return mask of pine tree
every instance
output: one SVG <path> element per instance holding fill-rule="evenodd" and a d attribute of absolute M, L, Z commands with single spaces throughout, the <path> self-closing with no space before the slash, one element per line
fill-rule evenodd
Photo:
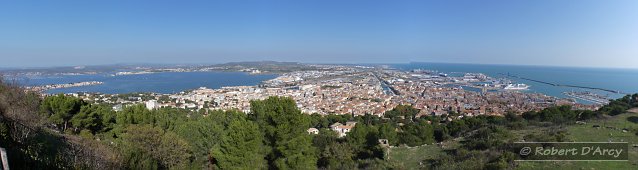
<path fill-rule="evenodd" d="M 267 169 L 267 163 L 266 165 L 265 155 L 262 150 L 263 148 L 263 136 L 260 131 L 258 125 L 244 118 L 240 118 L 231 121 L 227 127 L 226 134 L 222 139 L 218 148 L 213 149 L 212 156 L 218 161 L 218 166 L 222 169 Z"/>
<path fill-rule="evenodd" d="M 317 158 L 315 149 L 312 145 L 311 136 L 307 134 L 306 130 L 310 127 L 310 116 L 302 114 L 300 110 L 296 107 L 294 100 L 284 97 L 272 97 L 261 101 L 251 101 L 252 118 L 257 122 L 264 133 L 264 143 L 272 149 L 268 153 L 268 160 L 271 166 L 278 169 L 316 169 Z"/>

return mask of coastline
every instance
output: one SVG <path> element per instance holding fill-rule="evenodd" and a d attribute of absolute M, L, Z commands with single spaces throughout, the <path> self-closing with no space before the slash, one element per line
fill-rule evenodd
<path fill-rule="evenodd" d="M 43 76 L 31 79 L 34 82 L 45 82 L 47 83 L 34 84 L 32 83 L 28 86 L 54 84 L 63 84 L 75 82 L 96 81 L 100 81 L 112 85 L 105 77 L 111 77 L 117 79 L 130 79 L 130 76 L 136 78 L 148 80 L 150 84 L 159 82 L 153 82 L 154 77 L 159 74 L 200 73 L 227 73 L 236 74 L 240 73 L 247 76 L 271 76 L 267 79 L 263 79 L 258 82 L 233 84 L 229 84 L 229 86 L 246 86 L 244 85 L 258 86 L 264 82 L 285 74 L 280 72 L 263 72 L 256 68 L 250 67 L 242 67 L 249 69 L 238 70 L 233 67 L 223 69 L 214 67 L 202 68 L 196 70 L 180 69 L 150 69 L 153 70 L 163 70 L 161 71 L 148 71 L 148 69 L 128 72 L 133 74 L 125 74 L 115 75 L 121 72 L 109 73 L 72 74 L 49 76 Z M 537 67 L 538 66 L 529 66 L 501 65 L 495 69 L 495 65 L 473 64 L 456 64 L 446 63 L 442 64 L 417 62 L 406 65 L 389 65 L 385 64 L 385 68 L 406 71 L 413 68 L 428 69 L 459 76 L 465 73 L 483 73 L 490 76 L 503 77 L 504 72 L 511 73 L 527 77 L 530 74 L 524 71 Z M 573 87 L 553 87 L 528 80 L 515 78 L 519 82 L 531 85 L 529 90 L 523 91 L 526 93 L 540 93 L 558 98 L 573 99 L 583 103 L 591 103 L 584 100 L 565 95 L 564 92 L 573 91 Z M 124 90 L 120 91 L 114 90 L 106 92 L 110 94 L 139 92 L 172 93 L 195 89 L 199 87 L 219 88 L 226 85 L 208 85 L 205 83 L 196 83 L 188 88 L 178 88 L 171 90 L 161 90 L 156 88 L 171 88 L 169 87 L 158 87 L 138 88 L 134 90 Z M 94 92 L 100 92 L 99 88 L 88 88 L 68 87 L 67 90 L 47 90 L 46 93 Z M 550 77 L 543 77 L 539 72 L 540 75 L 531 74 L 536 81 L 539 75 L 544 78 L 548 78 L 551 80 L 539 79 L 545 81 L 560 80 L 556 83 L 564 84 L 571 83 L 559 82 L 571 79 L 560 78 L 562 75 L 553 75 Z M 574 72 L 573 69 L 582 69 L 580 68 L 570 68 L 547 66 L 558 70 L 557 72 L 567 69 L 565 72 Z M 622 96 L 616 95 L 610 95 L 603 92 L 596 92 L 596 89 L 589 89 L 600 95 L 610 96 L 610 98 L 617 98 Z M 188 79 L 205 79 L 208 77 L 191 77 L 176 81 L 188 81 Z M 369 69 L 373 67 L 357 67 L 357 65 L 349 65 L 344 67 L 350 67 L 360 69 Z M 69 77 L 93 77 L 94 79 L 87 79 L 77 78 L 77 80 Z M 587 76 L 571 76 L 574 77 L 583 77 L 582 80 L 587 80 Z M 631 93 L 633 91 L 621 90 L 615 90 L 627 93 Z M 593 68 L 583 68 L 587 71 Z M 601 79 L 598 77 L 594 77 L 590 79 Z M 521 70 L 527 74 L 520 74 Z M 226 77 L 226 79 L 231 79 L 234 77 Z M 578 82 L 579 80 L 570 80 Z M 588 74 L 595 74 L 591 73 L 584 72 Z"/>

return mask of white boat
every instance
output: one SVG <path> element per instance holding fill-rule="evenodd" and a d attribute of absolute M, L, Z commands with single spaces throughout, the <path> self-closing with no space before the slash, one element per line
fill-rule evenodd
<path fill-rule="evenodd" d="M 531 86 L 524 84 L 509 84 L 505 87 L 503 88 L 506 90 L 526 90 Z"/>

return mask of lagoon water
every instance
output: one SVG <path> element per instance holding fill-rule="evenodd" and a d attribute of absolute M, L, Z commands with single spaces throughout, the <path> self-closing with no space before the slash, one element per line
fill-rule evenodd
<path fill-rule="evenodd" d="M 561 67 L 539 66 L 498 65 L 466 64 L 436 63 L 411 63 L 409 64 L 399 64 L 389 65 L 392 67 L 407 71 L 415 69 L 422 69 L 433 70 L 445 73 L 483 73 L 492 77 L 507 77 L 498 73 L 516 75 L 522 77 L 554 83 L 561 84 L 594 87 L 615 90 L 625 93 L 638 93 L 638 69 L 625 69 L 593 68 Z M 588 91 L 603 95 L 607 95 L 611 98 L 618 98 L 624 96 L 623 94 L 617 94 L 598 90 L 594 90 L 555 86 L 521 79 L 507 78 L 518 83 L 524 83 L 531 86 L 527 92 L 537 92 L 552 96 L 563 98 L 567 97 L 561 92 L 572 91 Z"/>
<path fill-rule="evenodd" d="M 97 92 L 109 94 L 123 93 L 142 92 L 169 93 L 175 93 L 200 87 L 217 88 L 228 86 L 258 85 L 262 81 L 275 78 L 278 75 L 252 75 L 240 72 L 163 72 L 159 73 L 132 75 L 112 76 L 104 74 L 92 75 L 86 75 L 66 76 L 31 78 L 18 80 L 23 84 L 30 86 L 38 85 L 55 84 L 70 83 L 88 81 L 99 81 L 104 82 L 104 84 L 92 86 L 87 86 L 49 90 L 47 93 L 60 93 L 83 92 Z"/>

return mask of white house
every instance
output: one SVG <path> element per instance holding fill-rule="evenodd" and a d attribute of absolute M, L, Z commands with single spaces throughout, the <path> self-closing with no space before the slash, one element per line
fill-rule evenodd
<path fill-rule="evenodd" d="M 157 100 L 150 100 L 146 102 L 145 101 L 145 105 L 147 109 L 151 110 L 159 108 L 159 102 L 158 104 Z"/>
<path fill-rule="evenodd" d="M 354 127 L 356 124 L 356 122 L 347 122 L 346 125 L 340 124 L 342 123 L 337 122 L 330 126 L 331 130 L 332 130 L 338 133 L 338 137 L 345 137 L 346 135 L 346 133 L 350 132 Z"/>

